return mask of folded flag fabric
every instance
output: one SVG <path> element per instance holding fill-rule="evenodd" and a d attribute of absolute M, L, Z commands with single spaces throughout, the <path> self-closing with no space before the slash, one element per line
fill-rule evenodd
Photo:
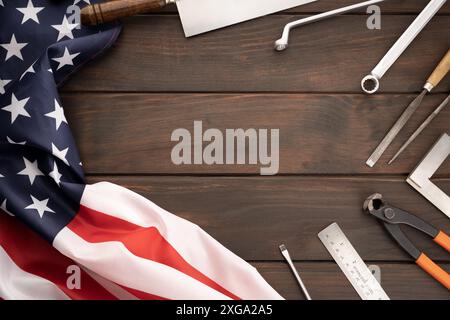
<path fill-rule="evenodd" d="M 71 74 L 103 52 L 115 42 L 121 30 L 120 26 L 112 25 L 96 28 L 80 26 L 76 19 L 77 6 L 86 5 L 90 0 L 61 1 L 39 0 L 0 0 L 0 293 L 0 298 L 5 299 L 281 299 L 280 295 L 264 280 L 254 268 L 221 245 L 196 225 L 170 213 L 132 191 L 110 183 L 86 184 L 81 161 L 57 90 Z M 78 274 L 80 278 L 78 285 L 70 286 L 72 272 Z"/>

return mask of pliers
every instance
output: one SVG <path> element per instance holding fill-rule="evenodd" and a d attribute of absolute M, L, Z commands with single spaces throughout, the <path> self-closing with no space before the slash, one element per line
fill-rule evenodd
<path fill-rule="evenodd" d="M 437 229 L 433 226 L 423 220 L 412 214 L 390 205 L 384 201 L 381 194 L 373 194 L 367 198 L 364 204 L 364 210 L 379 219 L 389 233 L 396 241 L 415 261 L 419 266 L 450 291 L 450 275 L 435 263 L 424 253 L 419 250 L 415 246 L 400 229 L 400 225 L 407 225 L 416 229 L 432 237 L 434 241 L 450 253 L 450 237 L 444 232 Z"/>

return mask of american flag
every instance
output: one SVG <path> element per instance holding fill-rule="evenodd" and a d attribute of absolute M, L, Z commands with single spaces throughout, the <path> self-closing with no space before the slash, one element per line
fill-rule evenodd
<path fill-rule="evenodd" d="M 76 72 L 82 65 L 98 56 L 115 42 L 121 30 L 120 25 L 110 25 L 98 28 L 80 26 L 72 17 L 70 5 L 85 6 L 90 0 L 60 1 L 38 0 L 0 0 L 0 263 L 0 298 L 5 299 L 281 299 L 280 295 L 266 282 L 254 268 L 221 245 L 196 225 L 170 213 L 132 191 L 107 182 L 86 185 L 81 161 L 57 90 L 70 75 Z M 72 266 L 80 270 L 80 284 L 72 288 L 67 282 Z"/>

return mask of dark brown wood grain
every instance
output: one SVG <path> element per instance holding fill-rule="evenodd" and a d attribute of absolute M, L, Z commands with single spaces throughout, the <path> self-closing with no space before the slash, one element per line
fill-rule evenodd
<path fill-rule="evenodd" d="M 374 169 L 366 168 L 365 161 L 393 123 L 418 92 L 431 72 L 450 46 L 450 2 L 446 4 L 382 79 L 381 93 L 371 96 L 361 94 L 360 81 L 376 64 L 429 1 L 425 0 L 390 0 L 382 3 L 382 30 L 367 30 L 365 9 L 293 30 L 290 48 L 281 54 L 273 51 L 273 43 L 280 35 L 284 24 L 307 15 L 337 8 L 358 2 L 353 0 L 322 0 L 313 3 L 196 37 L 185 39 L 175 6 L 169 6 L 161 11 L 125 19 L 123 33 L 116 44 L 103 57 L 88 65 L 63 87 L 62 103 L 79 148 L 89 182 L 110 181 L 135 191 L 176 215 L 196 223 L 228 248 L 254 265 L 275 289 L 288 300 L 304 298 L 278 249 L 278 245 L 285 243 L 314 299 L 358 299 L 357 295 L 317 237 L 317 232 L 337 221 L 366 263 L 380 265 L 382 272 L 382 285 L 392 299 L 449 299 L 449 292 L 424 272 L 400 249 L 376 220 L 362 211 L 362 203 L 368 195 L 379 191 L 394 205 L 415 214 L 450 234 L 450 220 L 405 182 L 406 177 L 440 135 L 449 131 L 450 109 L 446 108 L 391 167 L 385 164 L 401 144 L 440 102 L 450 88 L 449 76 L 437 87 L 434 94 L 426 97 L 422 105 Z M 178 127 L 192 130 L 193 120 L 202 120 L 204 128 L 280 128 L 280 177 L 259 177 L 259 165 L 229 166 L 174 166 L 169 156 L 175 143 L 170 141 L 171 132 Z M 416 245 L 450 272 L 450 255 L 418 231 L 406 229 L 406 233 Z M 432 180 L 450 195 L 450 159 Z"/>
<path fill-rule="evenodd" d="M 424 199 L 402 179 L 396 178 L 341 177 L 333 178 L 309 177 L 179 177 L 89 177 L 89 182 L 109 181 L 123 186 L 135 191 L 169 211 L 199 225 L 225 246 L 246 260 L 281 260 L 281 256 L 277 247 L 282 243 L 286 244 L 293 258 L 297 260 L 330 260 L 330 256 L 317 237 L 317 233 L 333 222 L 337 221 L 364 260 L 375 260 L 412 261 L 409 257 L 396 245 L 376 219 L 363 212 L 362 205 L 366 197 L 376 192 L 382 193 L 393 205 L 412 212 L 450 234 L 450 222 L 448 218 Z M 450 262 L 450 255 L 420 233 L 409 230 L 405 230 L 418 247 L 424 250 L 433 258 Z M 450 194 L 450 180 L 439 180 L 440 186 Z"/>
<path fill-rule="evenodd" d="M 77 141 L 87 173 L 134 174 L 175 174 L 179 173 L 214 174 L 250 173 L 259 175 L 260 165 L 174 165 L 171 160 L 171 150 L 177 143 L 171 141 L 171 132 L 178 128 L 186 128 L 193 132 L 193 120 L 202 120 L 204 129 L 217 128 L 223 131 L 228 128 L 271 128 L 280 130 L 280 173 L 299 174 L 409 174 L 440 135 L 449 130 L 450 108 L 445 109 L 411 146 L 405 152 L 396 163 L 388 167 L 386 163 L 406 139 L 444 98 L 441 94 L 426 97 L 423 104 L 375 168 L 366 167 L 365 162 L 378 143 L 414 96 L 410 95 L 381 95 L 367 96 L 363 95 L 297 94 L 270 94 L 266 95 L 246 94 L 82 94 L 65 94 L 62 99 Z M 438 173 L 446 175 L 450 174 L 450 162 L 446 162 Z"/>
<path fill-rule="evenodd" d="M 388 0 L 384 2 L 377 4 L 381 9 L 382 14 L 407 14 L 418 13 L 422 11 L 429 2 L 429 0 Z M 319 12 L 331 10 L 345 6 L 357 3 L 359 1 L 351 0 L 332 0 L 320 1 L 320 0 L 315 2 L 288 10 L 287 12 L 305 13 L 312 12 Z M 439 12 L 439 14 L 446 14 L 450 13 L 450 4 L 446 3 Z M 360 12 L 365 12 L 365 10 L 361 10 Z"/>
<path fill-rule="evenodd" d="M 373 68 L 412 21 L 415 16 L 383 16 L 382 30 L 367 30 L 365 16 L 344 16 L 303 27 L 292 32 L 291 45 L 286 52 L 278 53 L 273 50 L 273 42 L 280 37 L 282 25 L 296 17 L 290 16 L 271 16 L 185 40 L 178 17 L 172 16 L 137 16 L 126 21 L 123 33 L 115 46 L 101 59 L 84 68 L 65 86 L 64 91 L 135 91 L 222 92 L 361 92 L 360 81 Z M 449 30 L 450 20 L 445 15 L 434 18 L 385 76 L 381 82 L 381 92 L 417 92 L 423 85 L 426 79 L 450 46 Z M 435 91 L 440 93 L 449 89 L 450 82 L 449 76 Z"/>
<path fill-rule="evenodd" d="M 90 25 L 96 25 L 116 21 L 122 18 L 129 17 L 134 15 L 141 14 L 154 10 L 155 11 L 165 7 L 167 2 L 164 0 L 117 0 L 115 1 L 109 1 L 91 5 L 84 7 L 81 11 L 81 20 L 83 24 Z"/>
<path fill-rule="evenodd" d="M 404 300 L 408 299 L 417 300 L 441 299 L 446 300 L 450 299 L 450 294 L 448 290 L 433 279 L 414 264 L 377 263 L 381 270 L 381 283 L 384 289 L 390 298 L 396 300 Z M 300 274 L 313 299 L 360 299 L 358 295 L 339 268 L 336 264 L 327 262 L 321 263 L 295 263 L 296 267 Z M 257 262 L 253 264 L 267 281 L 286 299 L 305 299 L 287 264 L 279 262 L 266 263 L 262 262 Z M 444 268 L 450 271 L 450 265 L 445 263 Z"/>
<path fill-rule="evenodd" d="M 378 4 L 381 8 L 383 14 L 408 14 L 419 13 L 427 4 L 430 0 L 389 0 Z M 329 0 L 323 1 L 317 1 L 303 5 L 278 13 L 276 14 L 311 13 L 316 13 L 331 10 L 353 4 L 357 3 L 359 1 L 351 0 Z M 438 14 L 450 14 L 450 4 L 446 3 Z M 176 6 L 170 5 L 162 11 L 169 13 L 177 13 Z M 362 13 L 367 10 L 362 9 L 354 12 Z"/>

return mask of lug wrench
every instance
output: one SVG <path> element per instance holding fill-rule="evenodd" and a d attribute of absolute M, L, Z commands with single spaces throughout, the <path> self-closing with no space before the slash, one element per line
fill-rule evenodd
<path fill-rule="evenodd" d="M 369 94 L 375 93 L 379 88 L 379 81 L 383 76 L 406 49 L 432 18 L 446 2 L 448 0 L 431 0 L 428 4 L 417 17 L 386 54 L 371 72 L 371 73 L 363 78 L 361 82 L 361 86 L 363 91 Z"/>

